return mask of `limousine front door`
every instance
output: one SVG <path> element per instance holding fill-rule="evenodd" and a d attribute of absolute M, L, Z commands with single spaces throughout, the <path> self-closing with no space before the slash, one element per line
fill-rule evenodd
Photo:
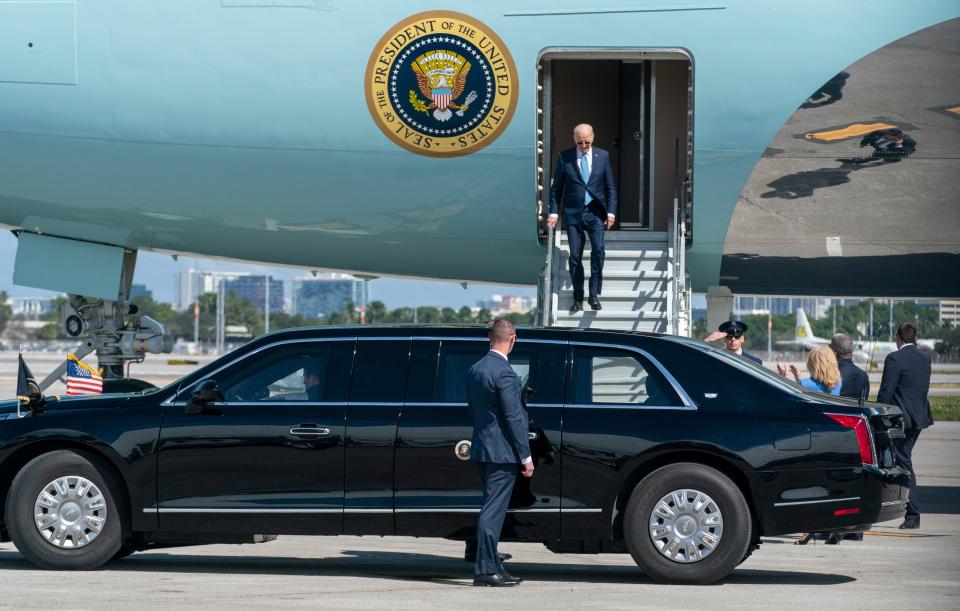
<path fill-rule="evenodd" d="M 457 453 L 458 445 L 468 443 L 472 435 L 472 418 L 467 404 L 464 383 L 467 369 L 489 350 L 486 338 L 435 341 L 414 339 L 406 399 L 398 427 L 395 469 L 395 498 L 397 535 L 461 537 L 472 537 L 482 499 L 481 483 L 476 465 Z M 564 394 L 565 344 L 520 341 L 510 355 L 510 364 L 537 396 L 527 405 L 532 424 L 530 445 L 537 472 L 532 479 L 518 478 L 501 538 L 547 539 L 559 537 L 560 528 L 560 489 L 561 475 L 560 442 L 561 407 Z"/>
<path fill-rule="evenodd" d="M 159 445 L 158 472 L 158 506 L 144 511 L 157 511 L 161 528 L 167 531 L 276 534 L 289 533 L 339 534 L 342 530 L 344 483 L 344 444 L 346 403 L 354 350 L 354 337 L 322 342 L 293 342 L 260 351 L 207 378 L 216 381 L 225 401 L 209 404 L 201 411 L 186 409 L 184 392 L 173 404 L 165 407 Z"/>

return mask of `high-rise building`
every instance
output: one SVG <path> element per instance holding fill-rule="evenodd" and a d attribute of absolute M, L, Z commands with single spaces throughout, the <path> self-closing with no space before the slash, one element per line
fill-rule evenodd
<path fill-rule="evenodd" d="M 176 273 L 174 308 L 181 311 L 188 309 L 197 299 L 200 295 L 216 292 L 218 284 L 221 280 L 228 280 L 250 275 L 248 272 L 205 271 L 191 268 Z"/>
<path fill-rule="evenodd" d="M 16 316 L 21 316 L 28 320 L 39 319 L 54 311 L 53 298 L 41 297 L 30 297 L 26 298 L 8 298 L 8 304 L 11 305 L 12 313 Z"/>
<path fill-rule="evenodd" d="M 829 298 L 814 297 L 762 296 L 744 295 L 735 295 L 732 310 L 733 317 L 761 314 L 786 315 L 795 313 L 798 308 L 803 308 L 808 317 L 818 319 L 824 317 L 834 301 Z"/>
<path fill-rule="evenodd" d="M 302 277 L 293 279 L 292 296 L 292 312 L 307 317 L 323 317 L 335 312 L 342 312 L 347 304 L 351 302 L 357 307 L 364 306 L 369 302 L 368 288 L 366 282 L 345 274 L 319 274 L 315 277 Z"/>
<path fill-rule="evenodd" d="M 943 300 L 939 302 L 939 319 L 941 323 L 947 322 L 954 326 L 960 326 L 960 300 Z"/>
<path fill-rule="evenodd" d="M 508 313 L 528 313 L 535 305 L 535 297 L 527 296 L 503 295 L 495 294 L 487 299 L 477 300 L 477 307 L 488 309 L 494 317 Z"/>
<path fill-rule="evenodd" d="M 147 288 L 145 284 L 132 284 L 130 290 L 129 297 L 131 300 L 137 297 L 142 296 L 152 300 L 153 298 L 153 294 L 151 290 Z"/>
<path fill-rule="evenodd" d="M 224 290 L 225 294 L 233 293 L 236 297 L 249 301 L 255 305 L 260 312 L 266 312 L 267 290 L 267 275 L 245 275 L 234 278 L 224 280 Z M 282 280 L 270 277 L 269 299 L 271 312 L 282 312 L 284 304 L 284 292 Z"/>

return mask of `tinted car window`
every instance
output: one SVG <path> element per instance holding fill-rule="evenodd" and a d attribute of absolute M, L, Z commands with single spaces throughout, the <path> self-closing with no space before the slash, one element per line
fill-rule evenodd
<path fill-rule="evenodd" d="M 249 356 L 221 374 L 214 376 L 226 400 L 232 402 L 303 401 L 339 402 L 346 400 L 353 354 L 353 340 L 310 343 L 294 343 L 269 349 Z"/>
<path fill-rule="evenodd" d="M 484 341 L 444 341 L 441 345 L 434 396 L 433 400 L 437 402 L 460 403 L 466 403 L 467 399 L 465 385 L 466 373 L 469 368 L 489 351 L 489 344 Z"/>
<path fill-rule="evenodd" d="M 509 363 L 520 378 L 525 387 L 533 389 L 536 394 L 531 403 L 562 403 L 564 390 L 565 347 L 561 345 L 545 344 L 534 342 L 517 342 L 509 356 Z M 467 401 L 465 387 L 466 371 L 489 351 L 489 344 L 485 342 L 454 341 L 442 343 L 438 367 L 435 401 L 442 402 L 463 403 Z"/>
<path fill-rule="evenodd" d="M 642 356 L 622 350 L 590 347 L 573 347 L 573 371 L 567 402 L 578 404 L 628 404 L 654 406 L 678 406 L 683 405 L 676 393 L 659 372 Z"/>
<path fill-rule="evenodd" d="M 439 341 L 416 341 L 412 342 L 406 393 L 406 401 L 410 403 L 421 403 L 433 401 L 435 383 L 437 371 L 437 357 L 439 349 Z"/>
<path fill-rule="evenodd" d="M 358 341 L 350 393 L 350 402 L 403 402 L 411 342 L 405 339 L 401 341 Z"/>

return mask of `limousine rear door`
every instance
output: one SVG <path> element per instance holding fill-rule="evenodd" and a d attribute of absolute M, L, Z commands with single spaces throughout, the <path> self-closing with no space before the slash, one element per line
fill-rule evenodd
<path fill-rule="evenodd" d="M 355 337 L 319 341 L 291 341 L 251 353 L 238 362 L 205 378 L 216 382 L 225 401 L 210 403 L 201 410 L 187 409 L 188 388 L 173 404 L 165 406 L 160 436 L 157 481 L 159 506 L 144 511 L 158 511 L 161 529 L 188 532 L 298 533 L 337 534 L 342 530 L 344 482 L 344 438 L 346 402 L 352 366 Z"/>
<path fill-rule="evenodd" d="M 472 535 L 482 500 L 481 484 L 476 466 L 457 452 L 458 446 L 468 445 L 472 435 L 472 417 L 467 404 L 464 384 L 467 369 L 489 350 L 487 338 L 439 340 L 413 339 L 406 400 L 398 427 L 395 475 L 395 498 L 397 533 L 401 535 L 463 537 Z M 510 364 L 537 394 L 527 407 L 531 419 L 531 448 L 537 472 L 531 480 L 519 476 L 503 531 L 503 538 L 546 539 L 559 537 L 560 479 L 560 420 L 564 389 L 565 342 L 519 341 L 510 355 Z"/>
<path fill-rule="evenodd" d="M 611 500 L 616 499 L 623 480 L 623 467 L 654 446 L 663 446 L 696 430 L 698 420 L 695 407 L 666 369 L 650 354 L 629 346 L 614 346 L 570 341 L 571 364 L 563 416 L 563 490 L 562 529 L 564 539 L 596 540 L 609 538 L 614 517 Z"/>

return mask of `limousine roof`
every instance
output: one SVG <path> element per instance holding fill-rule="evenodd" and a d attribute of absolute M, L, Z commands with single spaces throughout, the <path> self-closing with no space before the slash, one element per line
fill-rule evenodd
<path fill-rule="evenodd" d="M 349 325 L 335 325 L 291 328 L 271 332 L 255 339 L 248 345 L 257 345 L 285 339 L 294 339 L 354 335 L 361 337 L 381 336 L 392 337 L 408 335 L 418 337 L 452 337 L 463 336 L 470 337 L 485 336 L 489 329 L 489 325 L 473 324 L 406 324 Z M 599 330 L 556 327 L 518 326 L 518 339 L 559 339 L 559 337 L 585 339 L 589 337 L 595 339 L 603 336 L 612 337 L 648 337 L 657 338 L 665 336 L 659 333 L 625 331 L 621 330 Z"/>

